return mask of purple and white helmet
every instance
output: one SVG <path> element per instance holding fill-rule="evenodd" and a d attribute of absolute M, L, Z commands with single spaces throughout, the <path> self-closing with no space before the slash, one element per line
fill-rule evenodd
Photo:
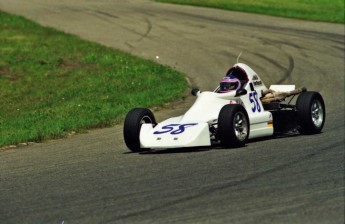
<path fill-rule="evenodd" d="M 231 75 L 223 78 L 220 82 L 220 88 L 219 92 L 221 93 L 225 93 L 238 90 L 240 88 L 241 84 L 239 79 L 232 75 Z"/>

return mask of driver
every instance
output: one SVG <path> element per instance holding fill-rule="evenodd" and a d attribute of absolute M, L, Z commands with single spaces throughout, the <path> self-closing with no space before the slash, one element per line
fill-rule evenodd
<path fill-rule="evenodd" d="M 219 92 L 221 93 L 225 93 L 238 90 L 240 88 L 241 84 L 239 79 L 232 75 L 231 75 L 223 78 L 220 82 L 220 88 Z"/>

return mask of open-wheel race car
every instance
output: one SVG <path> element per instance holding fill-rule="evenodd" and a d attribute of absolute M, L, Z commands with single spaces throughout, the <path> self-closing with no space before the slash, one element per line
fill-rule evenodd
<path fill-rule="evenodd" d="M 224 147 L 242 147 L 251 139 L 268 136 L 274 136 L 302 134 L 313 134 L 320 133 L 324 125 L 326 113 L 324 101 L 320 93 L 308 91 L 304 88 L 295 89 L 295 85 L 272 85 L 268 89 L 259 76 L 248 66 L 242 63 L 238 63 L 229 69 L 217 88 L 213 91 L 200 91 L 194 88 L 191 93 L 197 97 L 195 102 L 184 115 L 167 119 L 157 124 L 153 112 L 146 108 L 135 108 L 128 112 L 124 124 L 124 139 L 127 146 L 132 152 L 139 152 L 151 149 L 208 146 L 219 143 Z"/>

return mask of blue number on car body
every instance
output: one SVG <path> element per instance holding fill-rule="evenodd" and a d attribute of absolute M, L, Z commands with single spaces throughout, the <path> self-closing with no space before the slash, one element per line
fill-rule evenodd
<path fill-rule="evenodd" d="M 183 133 L 185 130 L 185 128 L 190 127 L 198 124 L 196 123 L 189 123 L 187 124 L 172 124 L 166 125 L 161 128 L 163 130 L 161 131 L 156 131 L 152 134 L 160 134 L 169 133 L 173 135 L 175 135 Z"/>
<path fill-rule="evenodd" d="M 252 92 L 249 95 L 249 99 L 250 101 L 253 105 L 251 109 L 252 109 L 252 112 L 257 112 L 255 111 L 261 112 L 261 108 L 260 104 L 258 100 L 258 96 L 256 91 Z"/>
<path fill-rule="evenodd" d="M 164 126 L 161 128 L 163 131 L 156 131 L 152 134 L 162 134 L 170 132 L 174 130 L 174 127 L 179 126 L 179 124 L 172 124 Z"/>

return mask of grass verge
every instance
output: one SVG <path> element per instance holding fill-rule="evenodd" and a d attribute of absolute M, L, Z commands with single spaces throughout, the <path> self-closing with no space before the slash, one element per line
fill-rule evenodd
<path fill-rule="evenodd" d="M 344 0 L 272 0 L 154 0 L 160 2 L 181 4 L 199 6 L 219 8 L 227 10 L 240 11 L 285 17 L 309 20 L 340 23 L 344 23 Z"/>
<path fill-rule="evenodd" d="M 167 102 L 181 97 L 187 85 L 183 75 L 166 66 L 159 65 L 151 61 L 141 59 L 101 45 L 83 40 L 76 36 L 66 34 L 50 28 L 42 27 L 35 23 L 21 17 L 10 15 L 0 11 L 0 129 L 0 146 L 32 141 L 37 142 L 53 138 L 60 138 L 73 131 L 78 132 L 91 128 L 110 126 L 121 121 L 129 109 L 135 107 L 151 107 L 155 105 L 162 105 Z"/>

